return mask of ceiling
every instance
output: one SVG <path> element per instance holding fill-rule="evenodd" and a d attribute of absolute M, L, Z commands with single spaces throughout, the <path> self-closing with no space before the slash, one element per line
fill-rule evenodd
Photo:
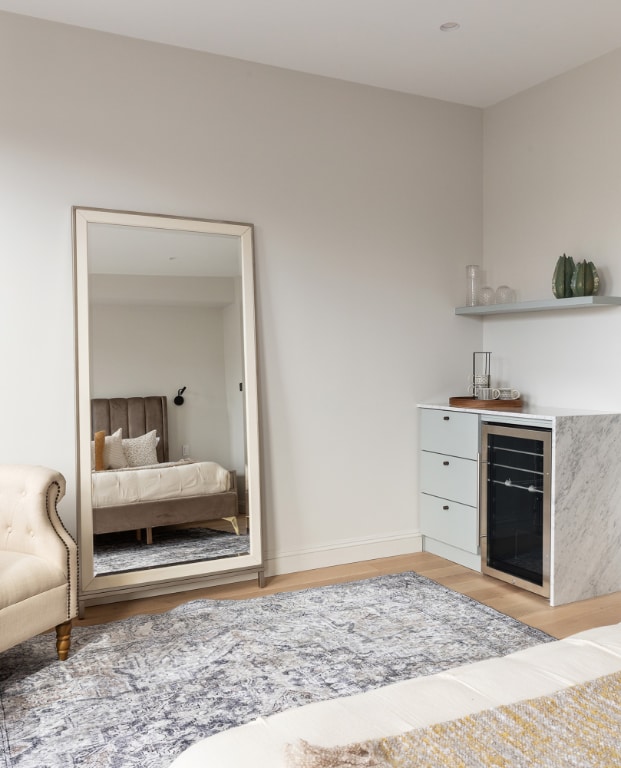
<path fill-rule="evenodd" d="M 88 270 L 90 274 L 229 277 L 241 275 L 241 246 L 239 237 L 183 230 L 183 221 L 179 220 L 179 229 L 158 229 L 146 227 L 93 223 L 88 224 Z"/>
<path fill-rule="evenodd" d="M 621 46 L 621 0 L 0 0 L 1 10 L 286 68 L 484 108 Z M 444 33 L 439 26 L 446 22 L 457 22 L 461 27 Z"/>

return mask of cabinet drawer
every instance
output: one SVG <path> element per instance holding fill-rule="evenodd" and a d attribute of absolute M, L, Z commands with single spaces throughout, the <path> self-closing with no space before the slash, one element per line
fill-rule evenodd
<path fill-rule="evenodd" d="M 422 494 L 420 495 L 421 503 L 420 516 L 422 533 L 429 537 L 477 555 L 479 544 L 478 514 L 476 509 L 465 505 Z"/>
<path fill-rule="evenodd" d="M 478 506 L 478 465 L 476 460 L 460 458 L 453 456 L 425 451 L 421 451 L 420 458 L 420 488 L 422 492 L 459 502 L 475 507 Z"/>
<path fill-rule="evenodd" d="M 453 411 L 422 408 L 420 415 L 420 444 L 422 449 L 472 459 L 477 459 L 479 440 L 479 419 L 477 414 L 467 413 L 461 413 Z"/>

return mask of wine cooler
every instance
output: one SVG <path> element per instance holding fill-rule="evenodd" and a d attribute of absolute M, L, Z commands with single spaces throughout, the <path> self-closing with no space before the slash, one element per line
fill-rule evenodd
<path fill-rule="evenodd" d="M 551 430 L 539 428 L 525 428 L 503 424 L 483 423 L 482 430 L 480 524 L 482 572 L 549 598 L 550 592 L 551 461 Z"/>

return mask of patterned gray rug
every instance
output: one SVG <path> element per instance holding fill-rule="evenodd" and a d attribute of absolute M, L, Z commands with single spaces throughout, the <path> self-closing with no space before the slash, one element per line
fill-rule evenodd
<path fill-rule="evenodd" d="M 554 639 L 413 572 L 239 601 L 198 600 L 159 615 L 136 617 L 105 625 L 74 628 L 72 653 L 66 663 L 55 661 L 52 636 L 40 636 L 0 654 L 1 768 L 164 768 L 188 745 L 211 734 L 301 704 L 360 692 L 387 684 L 510 652 Z"/>
<path fill-rule="evenodd" d="M 113 572 L 138 570 L 176 563 L 215 559 L 236 556 L 249 553 L 249 538 L 247 534 L 237 535 L 233 532 L 217 531 L 205 528 L 175 529 L 161 527 L 153 530 L 153 545 L 136 539 L 135 531 L 129 531 L 95 536 L 94 549 L 94 572 L 99 575 Z"/>

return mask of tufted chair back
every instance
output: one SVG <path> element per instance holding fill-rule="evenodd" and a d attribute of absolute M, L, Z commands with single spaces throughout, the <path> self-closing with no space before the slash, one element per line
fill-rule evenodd
<path fill-rule="evenodd" d="M 58 472 L 39 466 L 0 465 L 0 549 L 16 551 L 41 557 L 59 560 L 64 552 L 63 542 L 57 537 L 48 533 L 51 520 L 50 509 L 55 510 L 57 504 L 64 496 L 66 488 L 65 478 Z"/>

